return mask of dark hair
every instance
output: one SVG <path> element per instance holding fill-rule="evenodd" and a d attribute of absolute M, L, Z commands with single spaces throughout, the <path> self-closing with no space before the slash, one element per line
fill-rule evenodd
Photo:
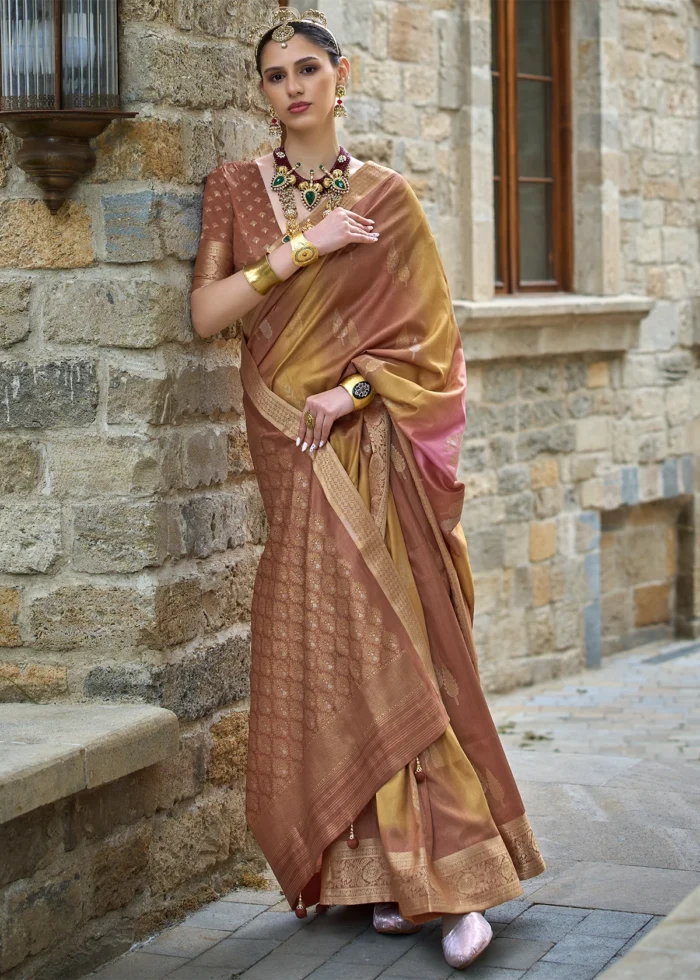
<path fill-rule="evenodd" d="M 332 66 L 336 67 L 339 63 L 340 53 L 336 48 L 332 35 L 320 25 L 302 21 L 292 21 L 295 32 L 308 38 L 317 46 L 328 53 Z M 259 44 L 257 52 L 256 63 L 258 73 L 262 78 L 261 65 L 261 57 L 264 48 L 269 41 L 275 28 L 273 28 L 264 35 Z"/>

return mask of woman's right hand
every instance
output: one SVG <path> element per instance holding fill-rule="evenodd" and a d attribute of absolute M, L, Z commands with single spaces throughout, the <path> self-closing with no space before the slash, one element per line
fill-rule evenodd
<path fill-rule="evenodd" d="M 304 233 L 307 240 L 317 247 L 321 256 L 338 250 L 349 244 L 359 242 L 376 242 L 380 234 L 374 231 L 374 221 L 340 206 L 335 208 L 322 218 L 320 222 Z"/>

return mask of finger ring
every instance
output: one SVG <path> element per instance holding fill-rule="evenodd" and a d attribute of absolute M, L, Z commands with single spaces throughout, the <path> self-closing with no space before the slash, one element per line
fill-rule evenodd
<path fill-rule="evenodd" d="M 303 417 L 307 427 L 313 429 L 315 426 L 315 418 L 310 411 L 307 411 Z"/>

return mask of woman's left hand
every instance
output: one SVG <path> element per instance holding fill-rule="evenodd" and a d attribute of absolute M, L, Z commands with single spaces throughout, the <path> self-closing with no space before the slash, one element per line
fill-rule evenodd
<path fill-rule="evenodd" d="M 303 440 L 301 448 L 304 452 L 308 446 L 311 453 L 327 441 L 332 425 L 336 419 L 349 413 L 354 410 L 354 403 L 350 394 L 343 386 L 339 385 L 331 389 L 308 397 L 303 408 L 298 437 L 296 441 L 298 447 Z M 315 424 L 313 428 L 307 426 L 303 417 L 308 411 L 315 419 Z"/>

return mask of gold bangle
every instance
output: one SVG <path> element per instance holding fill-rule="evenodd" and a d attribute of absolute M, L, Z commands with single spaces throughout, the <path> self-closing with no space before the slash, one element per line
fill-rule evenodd
<path fill-rule="evenodd" d="M 375 392 L 370 383 L 360 374 L 356 373 L 341 380 L 339 384 L 345 388 L 351 396 L 353 400 L 354 410 L 362 408 L 369 404 L 374 396 Z"/>
<path fill-rule="evenodd" d="M 319 250 L 315 245 L 307 240 L 301 231 L 289 239 L 292 251 L 292 261 L 296 266 L 301 267 L 308 265 L 319 258 Z"/>
<path fill-rule="evenodd" d="M 269 262 L 267 254 L 265 254 L 259 261 L 246 267 L 242 270 L 248 282 L 260 295 L 264 295 L 268 292 L 276 285 L 283 281 L 277 275 Z"/>

